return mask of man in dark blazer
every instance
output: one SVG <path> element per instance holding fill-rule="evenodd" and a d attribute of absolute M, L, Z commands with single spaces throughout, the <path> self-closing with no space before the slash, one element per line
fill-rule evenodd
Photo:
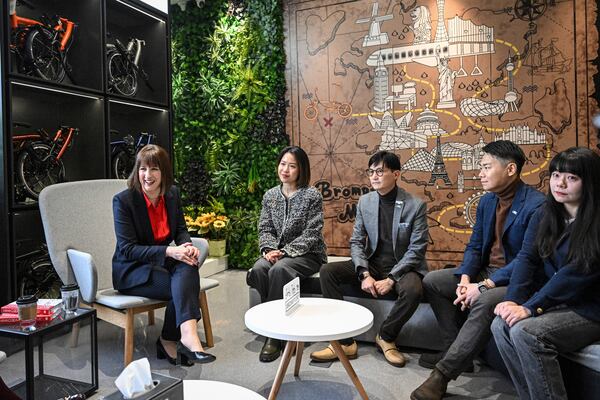
<path fill-rule="evenodd" d="M 423 293 L 421 281 L 427 270 L 425 256 L 428 240 L 428 231 L 425 203 L 397 186 L 397 180 L 400 175 L 400 160 L 393 152 L 381 151 L 371 157 L 366 172 L 374 191 L 360 197 L 350 244 L 352 261 L 325 264 L 320 271 L 320 280 L 323 297 L 343 300 L 342 284 L 351 284 L 365 292 L 366 296 L 395 298 L 396 302 L 380 329 L 376 339 L 376 344 L 382 351 L 386 360 L 392 365 L 402 367 L 405 363 L 405 358 L 396 348 L 395 341 L 400 331 L 419 305 Z M 337 359 L 331 345 L 326 348 L 312 353 L 311 358 L 316 361 L 331 361 Z M 345 353 L 351 359 L 357 357 L 357 345 L 353 338 L 339 340 Z"/>
<path fill-rule="evenodd" d="M 488 192 L 480 200 L 477 208 L 475 225 L 460 267 L 430 272 L 423 281 L 424 292 L 439 322 L 445 351 L 423 354 L 418 361 L 421 366 L 434 369 L 429 378 L 410 395 L 412 400 L 426 400 L 441 399 L 446 391 L 448 382 L 472 367 L 472 362 L 487 344 L 491 336 L 490 326 L 494 318 L 494 307 L 504 299 L 515 260 L 521 249 L 526 231 L 535 212 L 545 199 L 544 195 L 521 181 L 520 174 L 526 158 L 522 150 L 513 142 L 502 140 L 488 143 L 482 150 L 481 169 L 479 175 L 483 189 Z"/>

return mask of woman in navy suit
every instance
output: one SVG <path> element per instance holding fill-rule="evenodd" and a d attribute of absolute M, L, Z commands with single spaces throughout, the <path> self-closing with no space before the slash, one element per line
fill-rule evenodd
<path fill-rule="evenodd" d="M 156 145 L 147 145 L 137 154 L 134 168 L 128 180 L 128 188 L 113 197 L 113 212 L 117 242 L 113 260 L 113 285 L 120 293 L 168 301 L 161 335 L 156 342 L 158 359 L 166 359 L 172 364 L 180 363 L 188 366 L 194 363 L 206 363 L 216 360 L 213 355 L 205 353 L 197 333 L 197 322 L 200 318 L 199 301 L 200 282 L 198 269 L 206 256 L 193 246 L 185 223 L 178 190 L 173 184 L 172 168 L 167 151 Z M 168 246 L 173 240 L 177 246 Z"/>
<path fill-rule="evenodd" d="M 492 331 L 502 357 L 508 369 L 520 399 L 568 399 L 558 360 L 558 353 L 575 351 L 600 339 L 600 212 L 600 156 L 588 149 L 574 147 L 560 153 L 553 158 L 550 165 L 550 188 L 545 205 L 531 218 L 537 220 L 526 233 L 522 250 L 519 254 L 504 302 L 498 304 L 495 310 L 497 316 L 492 325 Z"/>

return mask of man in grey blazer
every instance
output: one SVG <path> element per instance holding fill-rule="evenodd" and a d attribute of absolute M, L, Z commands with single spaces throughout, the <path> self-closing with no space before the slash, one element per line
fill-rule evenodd
<path fill-rule="evenodd" d="M 425 203 L 397 186 L 397 180 L 400 175 L 400 160 L 393 152 L 381 151 L 371 156 L 366 173 L 374 190 L 360 197 L 350 244 L 352 260 L 325 264 L 320 271 L 320 280 L 323 297 L 343 300 L 342 285 L 351 285 L 366 297 L 382 298 L 395 298 L 396 302 L 386 319 L 382 324 L 376 339 L 376 344 L 390 364 L 399 367 L 405 366 L 405 358 L 396 348 L 395 341 L 401 329 L 417 308 L 423 295 L 422 278 L 427 272 L 425 257 L 428 239 L 428 231 Z M 338 359 L 331 345 L 324 349 L 310 354 L 314 361 L 330 361 Z M 357 357 L 357 345 L 353 338 L 339 340 L 345 353 L 350 360 Z"/>

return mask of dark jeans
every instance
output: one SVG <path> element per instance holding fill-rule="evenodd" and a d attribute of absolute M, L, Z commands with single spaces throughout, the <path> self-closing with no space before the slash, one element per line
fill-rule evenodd
<path fill-rule="evenodd" d="M 456 297 L 456 288 L 460 280 L 459 276 L 454 275 L 456 268 L 429 272 L 423 280 L 424 290 L 440 326 L 444 347 L 447 351 L 443 358 L 437 363 L 436 368 L 449 378 L 456 379 L 473 361 L 485 347 L 491 337 L 490 326 L 495 316 L 494 311 L 496 305 L 503 300 L 506 293 L 507 287 L 493 288 L 479 295 L 468 310 L 464 312 L 460 310 L 460 306 L 452 304 Z M 482 279 L 486 277 L 490 271 L 482 273 Z"/>
<path fill-rule="evenodd" d="M 396 301 L 389 314 L 379 329 L 379 333 L 382 339 L 389 342 L 395 341 L 403 326 L 410 318 L 417 308 L 423 296 L 422 279 L 421 275 L 415 272 L 411 271 L 403 275 L 395 284 L 393 289 L 398 296 Z M 361 284 L 358 280 L 354 265 L 352 261 L 344 261 L 325 264 L 321 269 L 320 274 L 320 281 L 322 293 L 324 297 L 329 298 L 343 300 L 342 284 L 350 284 L 355 286 L 360 289 Z M 347 345 L 352 343 L 353 339 L 349 338 L 340 341 L 341 344 Z M 370 271 L 374 276 L 374 279 L 384 279 L 375 275 L 374 271 Z"/>
<path fill-rule="evenodd" d="M 163 339 L 171 341 L 178 341 L 181 337 L 179 326 L 184 322 L 192 319 L 197 320 L 201 317 L 199 306 L 200 278 L 198 268 L 168 258 L 165 267 L 154 266 L 148 281 L 143 285 L 120 290 L 122 294 L 141 296 L 164 301 L 169 301 L 166 308 L 163 326 L 161 335 Z"/>
<path fill-rule="evenodd" d="M 248 272 L 246 279 L 249 286 L 255 288 L 259 293 L 261 297 L 261 302 L 271 301 L 283 298 L 283 286 L 298 276 L 301 280 L 310 276 L 319 271 L 321 264 L 320 257 L 312 254 L 295 257 L 284 257 L 275 263 L 272 264 L 263 257 L 259 258 Z"/>
<path fill-rule="evenodd" d="M 500 317 L 496 317 L 492 325 L 492 331 L 500 353 L 508 369 L 520 399 L 524 400 L 531 399 L 535 400 L 548 399 L 556 400 L 568 398 L 564 384 L 558 359 L 558 354 L 578 350 L 600 339 L 600 323 L 586 319 L 568 308 L 552 309 L 541 315 L 524 319 L 518 322 L 510 328 Z"/>

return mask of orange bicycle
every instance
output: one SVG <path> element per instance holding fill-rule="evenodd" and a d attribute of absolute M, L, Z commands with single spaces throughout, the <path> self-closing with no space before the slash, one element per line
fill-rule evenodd
<path fill-rule="evenodd" d="M 19 72 L 28 75 L 34 75 L 46 80 L 60 82 L 64 79 L 65 75 L 70 73 L 71 69 L 67 61 L 67 54 L 72 44 L 76 24 L 66 18 L 58 16 L 49 17 L 45 15 L 41 16 L 41 21 L 18 16 L 16 11 L 10 15 L 11 31 L 11 40 L 10 49 L 17 57 L 17 67 Z M 24 0 L 17 0 L 16 4 L 33 9 L 34 7 Z"/>
<path fill-rule="evenodd" d="M 65 181 L 65 169 L 62 159 L 65 152 L 72 145 L 74 137 L 79 132 L 78 128 L 66 126 L 59 126 L 53 138 L 43 129 L 22 134 L 13 134 L 12 138 L 14 159 L 14 173 L 15 201 L 23 202 L 27 197 L 37 200 L 39 195 L 43 188 L 52 184 Z M 28 123 L 14 122 L 13 127 L 30 128 Z"/>

